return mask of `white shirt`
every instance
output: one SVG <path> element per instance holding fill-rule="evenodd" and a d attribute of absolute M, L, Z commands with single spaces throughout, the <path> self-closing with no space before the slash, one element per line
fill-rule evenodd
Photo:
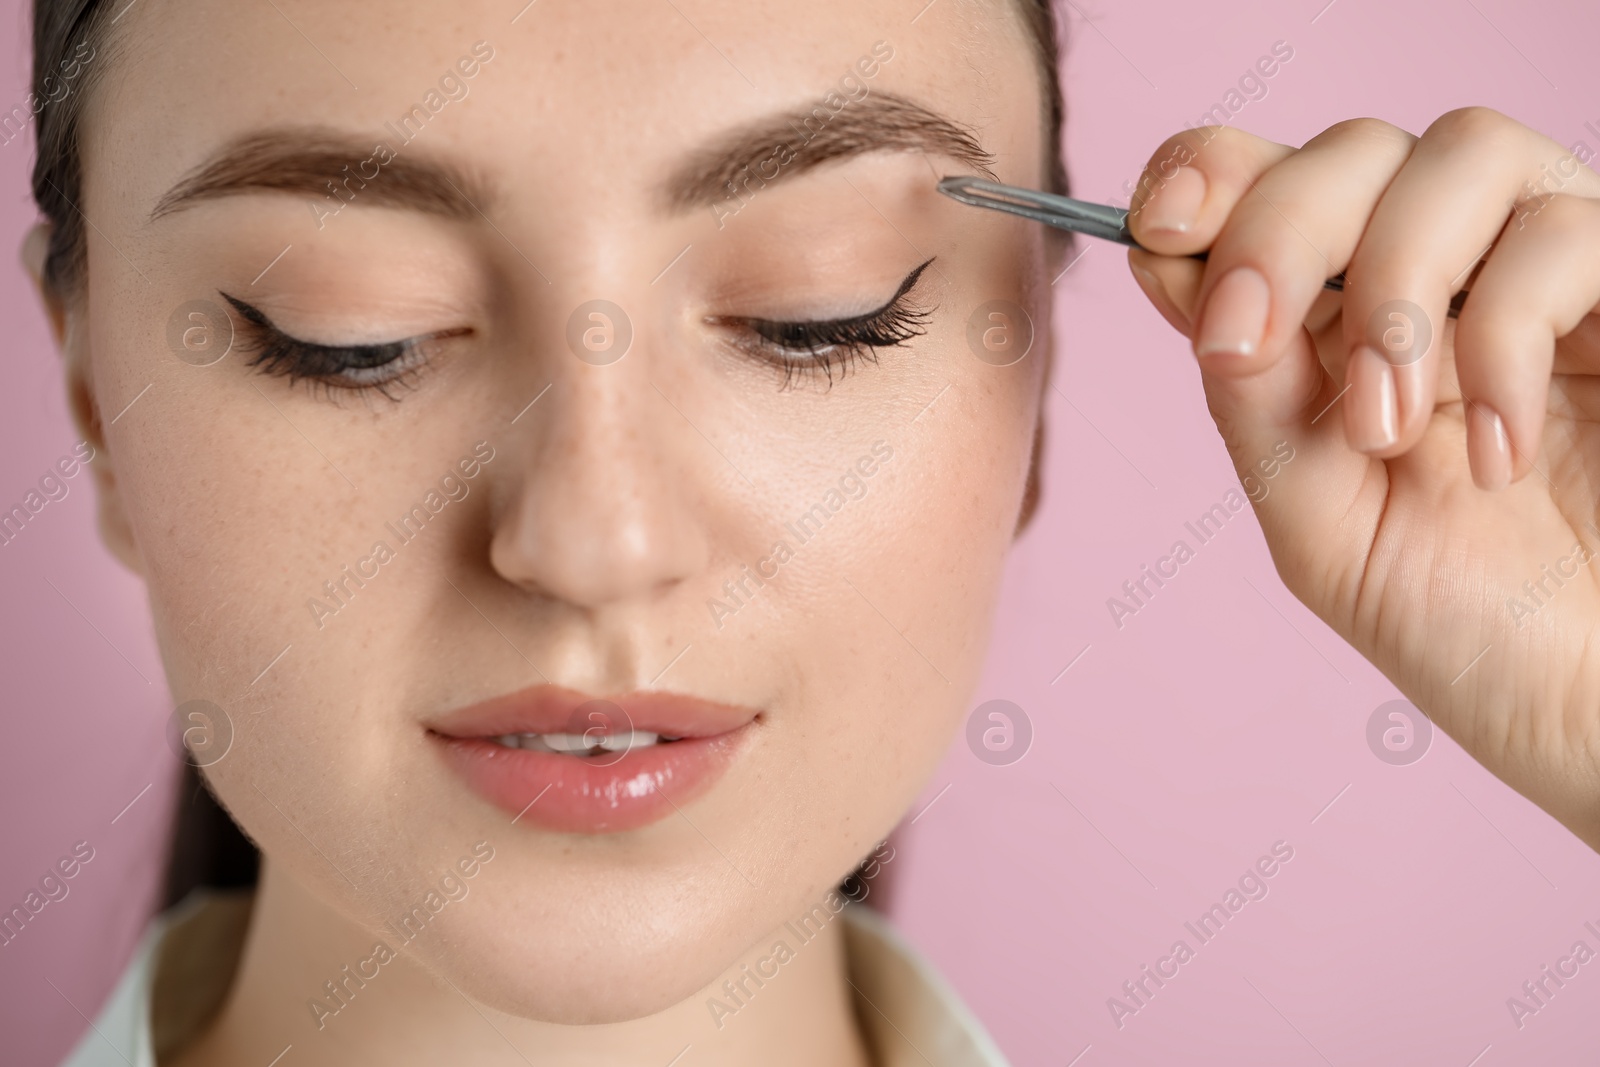
<path fill-rule="evenodd" d="M 845 908 L 846 954 L 856 1011 L 875 1061 L 884 1067 L 1008 1067 L 1008 1062 L 983 1027 L 936 971 L 874 910 L 854 904 Z M 151 1013 L 153 987 L 158 980 L 222 990 L 227 984 L 217 976 L 230 973 L 242 942 L 249 893 L 199 890 L 152 920 L 130 964 L 90 1029 L 86 1032 L 61 1067 L 157 1067 Z M 173 978 L 173 954 L 161 955 L 163 943 L 186 935 L 213 958 Z M 180 1032 L 205 1020 L 202 1013 L 167 1025 Z M 187 996 L 177 999 L 185 1005 L 215 1004 L 219 997 Z"/>

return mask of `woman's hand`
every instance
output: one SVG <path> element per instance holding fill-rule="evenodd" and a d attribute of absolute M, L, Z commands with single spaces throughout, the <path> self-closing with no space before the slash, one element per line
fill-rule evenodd
<path fill-rule="evenodd" d="M 1131 251 L 1129 261 L 1151 301 L 1194 344 L 1211 413 L 1241 477 L 1253 474 L 1284 440 L 1296 457 L 1255 507 L 1279 572 L 1289 589 L 1389 677 L 1419 707 L 1488 768 L 1600 850 L 1600 494 L 1600 178 L 1581 157 L 1495 111 L 1470 107 L 1441 116 L 1420 138 L 1378 120 L 1338 123 L 1297 150 L 1229 128 L 1205 127 L 1174 136 L 1151 158 L 1129 222 L 1147 252 Z M 1446 317 L 1453 293 L 1471 289 L 1457 322 Z M 1345 292 L 1324 292 L 1323 281 L 1346 270 Z M 1181 258 L 1206 249 L 1206 262 Z"/>

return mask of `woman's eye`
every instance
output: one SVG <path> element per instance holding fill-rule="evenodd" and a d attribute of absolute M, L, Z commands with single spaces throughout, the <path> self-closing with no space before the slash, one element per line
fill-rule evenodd
<path fill-rule="evenodd" d="M 932 261 L 932 257 L 909 272 L 894 295 L 880 307 L 860 315 L 824 320 L 790 321 L 715 315 L 707 321 L 737 329 L 734 343 L 753 357 L 783 370 L 785 388 L 796 377 L 824 373 L 831 387 L 837 369 L 841 378 L 859 358 L 875 363 L 879 349 L 899 346 L 924 333 L 935 308 L 918 307 L 906 298 Z M 464 329 L 368 344 L 336 346 L 300 340 L 282 331 L 261 310 L 228 294 L 220 293 L 246 322 L 239 348 L 250 355 L 248 365 L 267 375 L 307 381 L 328 391 L 375 391 L 395 400 L 389 389 L 406 385 L 428 362 L 428 342 L 471 332 Z"/>
<path fill-rule="evenodd" d="M 389 389 L 405 383 L 427 363 L 427 341 L 468 332 L 463 330 L 424 335 L 387 342 L 342 346 L 334 346 L 299 340 L 283 332 L 258 309 L 225 293 L 220 293 L 246 321 L 240 348 L 251 355 L 248 365 L 265 374 L 289 378 L 291 383 L 304 379 L 327 390 L 374 390 L 393 400 Z"/>
<path fill-rule="evenodd" d="M 905 299 L 925 269 L 933 262 L 932 258 L 913 269 L 890 299 L 877 309 L 855 316 L 827 320 L 787 321 L 728 316 L 712 316 L 708 322 L 737 328 L 741 333 L 733 342 L 750 355 L 784 370 L 784 387 L 797 375 L 825 374 L 831 386 L 836 368 L 842 377 L 858 357 L 874 363 L 879 349 L 901 345 L 924 333 L 934 309 L 916 306 Z"/>

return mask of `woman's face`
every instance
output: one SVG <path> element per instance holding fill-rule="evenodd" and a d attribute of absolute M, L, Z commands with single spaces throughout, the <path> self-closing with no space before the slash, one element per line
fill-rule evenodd
<path fill-rule="evenodd" d="M 940 759 L 975 684 L 1002 565 L 1023 496 L 1048 349 L 1049 252 L 1029 224 L 962 207 L 934 192 L 938 175 L 979 173 L 933 117 L 975 130 L 999 180 L 1037 186 L 1045 173 L 1039 78 L 1024 28 L 1006 6 L 877 2 L 606 4 L 279 1 L 276 5 L 141 4 L 118 22 L 86 121 L 87 301 L 68 323 L 68 366 L 98 413 L 105 530 L 115 549 L 144 575 L 175 702 L 210 701 L 227 713 L 232 747 L 206 770 L 220 796 L 277 867 L 378 937 L 486 841 L 494 854 L 413 951 L 478 999 L 530 1017 L 582 1022 L 636 1017 L 692 995 L 755 941 L 813 904 L 894 826 Z M 620 716 L 674 741 L 592 756 L 539 751 L 588 733 L 620 745 Z M 985 304 L 1027 307 L 1038 335 L 1026 357 L 1005 366 L 1025 326 Z M 872 320 L 806 329 L 762 324 L 864 317 L 897 304 Z M 560 735 L 508 747 L 485 734 Z"/>

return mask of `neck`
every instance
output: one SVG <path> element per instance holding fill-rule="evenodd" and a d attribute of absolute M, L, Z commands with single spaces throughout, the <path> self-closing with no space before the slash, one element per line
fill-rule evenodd
<path fill-rule="evenodd" d="M 580 1063 L 595 1065 L 692 1062 L 697 1067 L 758 1063 L 775 1065 L 828 1063 L 848 1067 L 867 1067 L 869 1059 L 854 1017 L 846 967 L 843 924 L 835 921 L 801 945 L 787 928 L 779 927 L 698 994 L 652 1016 L 611 1025 L 566 1025 L 520 1018 L 471 1002 L 448 981 L 432 975 L 402 946 L 369 982 L 350 978 L 355 962 L 371 955 L 375 934 L 335 911 L 265 859 L 241 961 L 224 1004 L 207 1030 L 184 1048 L 169 1067 L 219 1067 L 224 1064 L 271 1063 L 292 1044 L 295 1067 L 332 1067 L 353 1062 L 382 1062 L 398 1067 L 446 1062 L 463 1066 Z M 779 940 L 795 951 L 776 978 L 757 984 L 746 968 Z M 341 990 L 336 998 L 326 988 L 330 980 Z"/>

